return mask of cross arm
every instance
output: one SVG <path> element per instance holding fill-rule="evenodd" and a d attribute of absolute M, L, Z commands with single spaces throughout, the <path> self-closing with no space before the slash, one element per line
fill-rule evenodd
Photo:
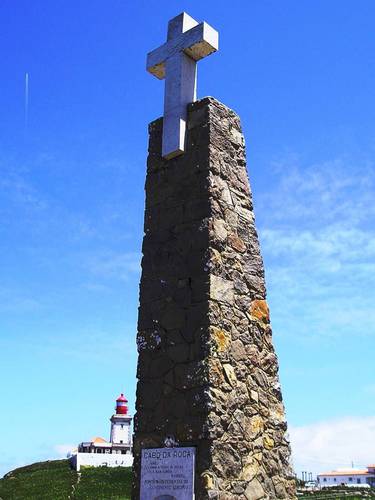
<path fill-rule="evenodd" d="M 165 60 L 177 52 L 184 52 L 195 61 L 203 58 L 218 50 L 218 32 L 205 22 L 203 22 L 186 32 L 181 34 L 165 43 L 165 44 L 151 52 L 147 56 L 146 70 L 161 80 L 165 78 Z"/>

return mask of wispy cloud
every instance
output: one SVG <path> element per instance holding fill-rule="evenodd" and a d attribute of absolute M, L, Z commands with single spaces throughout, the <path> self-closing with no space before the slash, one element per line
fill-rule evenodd
<path fill-rule="evenodd" d="M 20 153 L 17 158 L 0 154 L 0 231 L 21 232 L 25 234 L 38 235 L 38 241 L 45 243 L 46 236 L 55 243 L 62 241 L 73 245 L 85 241 L 128 241 L 134 238 L 134 218 L 132 210 L 136 198 L 129 200 L 130 194 L 127 190 L 127 175 L 130 167 L 124 159 L 108 159 L 104 162 L 99 161 L 82 165 L 76 159 L 64 160 L 56 154 L 35 151 L 26 157 Z M 95 177 L 96 183 L 87 182 Z"/>
<path fill-rule="evenodd" d="M 319 164 L 305 165 L 301 159 L 290 156 L 274 163 L 273 170 L 274 189 L 270 190 L 259 201 L 263 213 L 275 222 L 285 225 L 293 220 L 303 220 L 311 226 L 323 225 L 329 223 L 336 223 L 338 216 L 345 225 L 357 224 L 367 220 L 370 215 L 375 213 L 374 199 L 375 183 L 375 174 L 374 165 L 370 163 L 360 164 L 354 164 L 349 160 L 336 159 Z"/>
<path fill-rule="evenodd" d="M 372 261 L 375 257 L 375 231 L 361 229 L 357 227 L 346 228 L 339 223 L 327 227 L 323 227 L 319 230 L 304 229 L 300 230 L 294 229 L 265 229 L 262 233 L 263 240 L 267 250 L 273 257 L 287 257 L 291 254 L 294 256 L 298 256 L 299 260 L 313 257 L 329 263 L 325 269 L 337 270 L 337 266 L 347 263 Z"/>
<path fill-rule="evenodd" d="M 100 283 L 90 282 L 82 284 L 82 288 L 84 289 L 94 293 L 105 293 L 103 294 L 111 293 L 112 291 L 111 287 Z"/>
<path fill-rule="evenodd" d="M 16 168 L 10 160 L 6 161 L 1 158 L 0 163 L 1 176 L 0 177 L 0 193 L 3 201 L 2 203 L 3 211 L 5 206 L 10 210 L 16 207 L 20 207 L 36 211 L 45 210 L 48 206 L 45 198 L 40 193 L 29 178 L 28 169 L 21 166 Z"/>
<path fill-rule="evenodd" d="M 2 312 L 22 314 L 23 313 L 28 313 L 39 310 L 43 307 L 40 301 L 18 290 L 12 289 L 10 288 L 0 287 L 0 311 Z"/>
<path fill-rule="evenodd" d="M 375 335 L 375 227 L 374 223 L 375 207 L 375 170 L 368 164 L 345 169 L 343 161 L 334 161 L 302 168 L 294 158 L 289 167 L 282 161 L 275 168 L 275 177 L 272 186 L 264 197 L 259 200 L 260 209 L 260 237 L 266 265 L 266 274 L 271 300 L 275 299 L 272 314 L 292 333 L 295 329 L 289 325 L 296 320 L 300 326 L 298 335 L 330 337 L 344 335 L 349 332 L 353 335 Z M 358 328 L 366 321 L 366 329 Z"/>
<path fill-rule="evenodd" d="M 351 467 L 352 462 L 355 467 L 365 467 L 374 462 L 375 422 L 375 415 L 366 417 L 348 417 L 332 420 L 319 422 L 303 426 L 290 426 L 290 435 L 295 471 L 300 477 L 301 471 L 307 471 L 317 473 L 338 468 Z"/>
<path fill-rule="evenodd" d="M 127 281 L 131 275 L 139 274 L 140 270 L 140 265 L 141 255 L 136 252 L 117 253 L 108 251 L 97 254 L 88 259 L 85 264 L 90 272 L 96 276 Z"/>
<path fill-rule="evenodd" d="M 122 331 L 101 330 L 95 329 L 84 331 L 76 331 L 74 336 L 69 336 L 57 345 L 53 338 L 41 339 L 40 348 L 45 356 L 59 356 L 65 358 L 81 360 L 84 359 L 93 361 L 97 361 L 104 365 L 105 363 L 110 364 L 114 352 L 119 353 L 124 361 L 134 358 L 136 351 L 134 330 L 129 327 L 124 326 Z"/>
<path fill-rule="evenodd" d="M 37 337 L 30 336 L 27 331 L 15 338 L 8 336 L 0 336 L 0 348 L 4 350 L 11 350 L 11 353 L 15 348 L 20 354 L 25 351 L 41 358 L 75 361 L 88 361 L 99 362 L 102 366 L 106 364 L 110 365 L 113 361 L 113 352 L 119 353 L 123 360 L 134 360 L 136 355 L 135 330 L 135 325 L 129 324 L 125 324 L 122 326 L 117 325 L 105 329 L 101 329 L 96 326 L 84 328 L 75 327 L 73 332 L 62 330 L 54 330 L 53 333 L 48 332 L 41 334 Z"/>

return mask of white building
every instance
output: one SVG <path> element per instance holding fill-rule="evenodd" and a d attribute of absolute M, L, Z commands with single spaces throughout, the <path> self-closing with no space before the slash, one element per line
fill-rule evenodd
<path fill-rule="evenodd" d="M 365 469 L 336 469 L 338 470 L 318 474 L 318 482 L 321 487 L 346 486 L 367 487 L 371 486 L 375 487 L 375 463 L 374 465 L 370 465 Z"/>
<path fill-rule="evenodd" d="M 90 441 L 80 443 L 77 450 L 72 453 L 70 460 L 73 467 L 79 472 L 81 466 L 92 466 L 96 467 L 100 466 L 117 467 L 121 466 L 128 467 L 132 465 L 133 461 L 131 435 L 131 426 L 132 418 L 128 413 L 127 401 L 122 393 L 116 401 L 115 413 L 110 419 L 111 425 L 110 438 L 109 442 L 102 438 L 98 437 L 94 438 Z"/>

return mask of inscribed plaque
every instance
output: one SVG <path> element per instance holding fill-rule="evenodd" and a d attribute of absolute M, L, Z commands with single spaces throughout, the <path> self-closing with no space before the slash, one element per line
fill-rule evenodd
<path fill-rule="evenodd" d="M 193 500 L 194 494 L 195 447 L 176 447 L 174 448 L 164 448 L 142 449 L 141 460 L 141 475 L 140 500 Z"/>

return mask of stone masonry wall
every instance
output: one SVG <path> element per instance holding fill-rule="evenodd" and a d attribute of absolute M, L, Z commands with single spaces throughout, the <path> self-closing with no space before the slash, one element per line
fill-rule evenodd
<path fill-rule="evenodd" d="M 137 344 L 139 353 L 137 397 L 134 434 L 134 474 L 133 499 L 139 499 L 140 448 L 164 446 L 166 438 L 174 439 L 179 446 L 196 446 L 196 500 L 204 500 L 209 498 L 246 500 L 295 498 L 295 487 L 289 462 L 290 450 L 286 435 L 287 428 L 278 377 L 278 363 L 273 347 L 264 279 L 264 272 L 254 220 L 252 202 L 246 167 L 244 143 L 238 116 L 213 98 L 206 98 L 189 106 L 187 146 L 185 155 L 166 161 L 161 158 L 162 118 L 151 123 L 146 188 L 145 233 L 144 237 Z"/>

